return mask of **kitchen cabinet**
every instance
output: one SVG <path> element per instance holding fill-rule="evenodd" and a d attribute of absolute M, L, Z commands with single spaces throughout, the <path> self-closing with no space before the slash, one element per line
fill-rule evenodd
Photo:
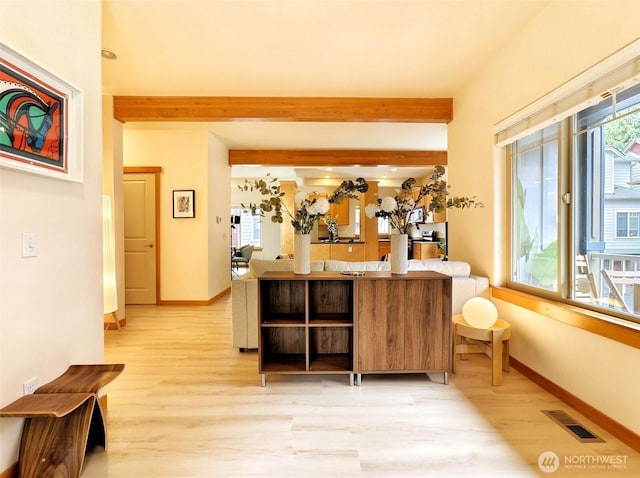
<path fill-rule="evenodd" d="M 428 214 L 428 211 L 431 200 L 430 196 L 424 196 L 418 204 L 420 206 L 425 206 L 425 223 L 439 223 L 447 221 L 447 213 L 446 209 L 443 211 L 436 213 Z"/>
<path fill-rule="evenodd" d="M 350 225 L 350 202 L 349 198 L 345 198 L 341 204 L 331 203 L 329 209 L 329 214 L 334 217 L 338 216 L 337 225 L 339 226 Z M 327 194 L 317 194 L 311 196 L 320 199 L 328 199 Z"/>
<path fill-rule="evenodd" d="M 390 240 L 382 240 L 378 242 L 378 253 L 379 255 L 378 260 L 379 260 L 383 257 L 390 254 L 391 249 Z"/>
<path fill-rule="evenodd" d="M 413 241 L 413 259 L 425 260 L 426 259 L 438 258 L 439 254 L 438 243 L 434 242 L 425 242 Z"/>
<path fill-rule="evenodd" d="M 350 225 L 350 201 L 347 197 L 341 204 L 331 204 L 329 212 L 332 216 L 337 217 L 337 225 L 339 226 Z"/>

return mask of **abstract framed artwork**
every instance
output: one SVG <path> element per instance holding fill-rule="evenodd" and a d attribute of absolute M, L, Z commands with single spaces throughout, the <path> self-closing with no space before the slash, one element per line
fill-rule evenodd
<path fill-rule="evenodd" d="M 195 218 L 195 190 L 173 190 L 173 218 Z"/>
<path fill-rule="evenodd" d="M 82 91 L 52 73 L 37 65 L 19 53 L 0 42 L 0 166 L 3 167 L 75 182 L 83 182 L 82 145 Z"/>

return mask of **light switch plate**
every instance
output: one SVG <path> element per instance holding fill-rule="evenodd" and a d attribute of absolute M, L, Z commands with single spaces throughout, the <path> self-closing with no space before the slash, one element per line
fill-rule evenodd
<path fill-rule="evenodd" d="M 22 257 L 37 257 L 37 235 L 34 233 L 22 233 Z"/>

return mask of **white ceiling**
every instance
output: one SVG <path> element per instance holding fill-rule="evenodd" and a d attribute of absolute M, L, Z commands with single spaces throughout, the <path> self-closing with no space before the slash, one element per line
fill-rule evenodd
<path fill-rule="evenodd" d="M 147 122 L 143 123 L 129 123 L 125 126 L 130 130 L 187 129 L 201 129 L 213 132 L 231 149 L 332 149 L 429 150 L 442 151 L 447 150 L 447 125 L 441 124 L 358 123 L 263 122 L 189 123 L 166 123 Z M 308 167 L 292 168 L 274 167 L 232 166 L 232 178 L 245 178 L 263 177 L 269 172 L 280 179 L 287 180 L 333 177 L 340 178 L 366 177 L 371 180 L 402 179 L 409 177 L 423 177 L 431 172 L 431 168 L 392 168 L 384 165 L 374 168 L 370 167 L 354 168 L 333 168 L 332 172 L 322 168 Z"/>
<path fill-rule="evenodd" d="M 544 8 L 547 0 L 177 0 L 103 0 L 103 47 L 117 53 L 117 60 L 103 60 L 103 89 L 106 94 L 153 96 L 309 96 L 364 97 L 453 97 L 455 119 L 455 94 L 492 56 L 505 42 Z M 198 124 L 215 134 L 231 149 L 312 149 L 323 148 L 358 149 L 447 150 L 446 125 L 374 123 L 298 123 L 231 122 Z M 193 128 L 193 124 L 127 124 L 125 128 Z M 234 176 L 248 174 L 234 166 Z M 402 170 L 396 174 L 407 177 L 408 170 Z"/>

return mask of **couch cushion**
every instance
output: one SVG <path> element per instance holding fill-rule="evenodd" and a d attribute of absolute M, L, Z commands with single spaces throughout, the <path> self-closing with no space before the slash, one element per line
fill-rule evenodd
<path fill-rule="evenodd" d="M 352 262 L 332 260 L 328 260 L 324 262 L 324 270 L 327 271 L 390 271 L 390 262 L 378 261 Z"/>
<path fill-rule="evenodd" d="M 432 260 L 408 260 L 408 271 L 434 271 L 454 277 L 469 277 L 470 273 L 470 266 L 468 263 L 460 261 L 443 261 L 436 259 Z"/>
<path fill-rule="evenodd" d="M 253 277 L 258 277 L 265 272 L 270 271 L 294 271 L 294 260 L 290 259 L 279 259 L 275 260 L 261 259 L 252 259 L 249 264 L 250 269 L 249 274 Z M 311 261 L 311 271 L 320 271 L 324 270 L 324 266 L 323 261 Z"/>

